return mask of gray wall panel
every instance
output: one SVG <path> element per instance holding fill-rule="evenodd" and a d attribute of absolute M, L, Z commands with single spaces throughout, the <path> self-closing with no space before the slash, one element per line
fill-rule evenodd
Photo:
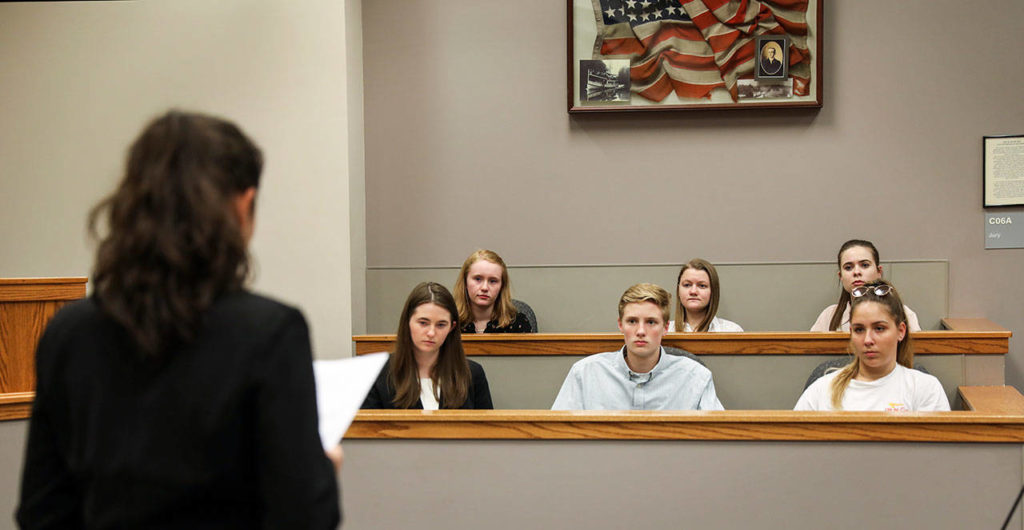
<path fill-rule="evenodd" d="M 28 421 L 1 421 L 0 426 L 0 530 L 15 529 L 13 515 L 17 505 L 23 461 L 25 442 L 27 434 Z"/>
<path fill-rule="evenodd" d="M 936 529 L 999 528 L 1022 481 L 1020 444 L 932 444 L 882 443 L 631 441 L 515 441 L 349 440 L 345 444 L 344 494 L 347 530 L 392 528 L 517 530 L 539 528 L 620 529 L 624 528 L 777 529 Z M 1022 528 L 1019 513 L 1011 528 Z"/>

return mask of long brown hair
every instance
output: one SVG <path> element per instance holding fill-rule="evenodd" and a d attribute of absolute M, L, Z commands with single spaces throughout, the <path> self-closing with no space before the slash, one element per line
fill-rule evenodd
<path fill-rule="evenodd" d="M 835 310 L 832 316 L 829 326 L 829 331 L 837 331 L 841 329 L 842 323 L 842 317 L 848 304 L 850 303 L 851 297 L 849 292 L 841 286 L 840 289 L 840 296 Z M 876 267 L 879 265 L 879 252 L 872 242 L 866 240 L 852 239 L 844 243 L 839 250 L 837 257 L 837 266 L 841 272 L 842 266 L 842 255 L 846 250 L 856 247 L 864 247 L 871 251 Z"/>
<path fill-rule="evenodd" d="M 493 307 L 492 321 L 496 321 L 498 327 L 504 327 L 510 325 L 518 314 L 512 301 L 511 288 L 506 264 L 498 254 L 490 250 L 478 249 L 465 260 L 461 268 L 454 287 L 456 304 L 458 309 L 459 325 L 463 326 L 474 321 L 471 306 L 466 288 L 466 278 L 469 269 L 475 261 L 484 260 L 499 265 L 502 270 L 501 278 L 502 282 L 502 287 Z"/>
<path fill-rule="evenodd" d="M 215 117 L 172 110 L 150 122 L 129 149 L 124 176 L 114 193 L 97 204 L 88 215 L 91 235 L 100 240 L 93 272 L 96 300 L 103 311 L 126 330 L 144 356 L 159 356 L 175 346 L 193 341 L 201 323 L 201 314 L 223 293 L 242 288 L 249 271 L 248 250 L 230 201 L 238 194 L 258 186 L 262 167 L 262 152 L 232 123 Z M 107 233 L 101 239 L 97 227 L 102 217 Z"/>
<path fill-rule="evenodd" d="M 907 368 L 913 368 L 913 350 L 910 330 L 903 304 L 897 292 L 893 287 L 887 295 L 879 296 L 874 293 L 874 287 L 883 286 L 893 286 L 883 279 L 861 286 L 868 290 L 863 296 L 852 299 L 851 314 L 851 321 L 856 307 L 868 302 L 875 302 L 884 307 L 897 326 L 902 323 L 907 326 L 904 338 L 897 343 L 897 363 Z M 840 370 L 832 382 L 832 404 L 834 409 L 840 409 L 843 395 L 851 379 L 858 374 L 860 366 L 859 358 L 854 354 L 852 346 L 852 328 L 849 350 L 853 357 L 853 361 Z"/>
<path fill-rule="evenodd" d="M 689 269 L 705 271 L 708 275 L 709 279 L 710 296 L 705 315 L 694 332 L 704 332 L 708 331 L 713 320 L 717 313 L 720 298 L 719 279 L 715 267 L 709 262 L 703 259 L 695 258 L 683 265 L 678 274 L 676 284 L 676 293 L 675 328 L 678 333 L 684 331 L 686 323 L 686 312 L 679 294 L 679 283 L 684 272 Z"/>
<path fill-rule="evenodd" d="M 435 398 L 439 397 L 440 408 L 460 408 L 467 399 L 471 377 L 468 363 L 463 350 L 458 322 L 456 305 L 451 293 L 443 285 L 433 282 L 425 282 L 417 285 L 408 296 L 401 315 L 396 338 L 395 349 L 390 358 L 389 384 L 395 389 L 393 403 L 396 408 L 412 408 L 420 397 L 421 388 L 409 321 L 418 306 L 428 303 L 432 303 L 448 311 L 451 321 L 451 329 L 440 347 L 437 362 L 430 373 L 434 386 Z"/>

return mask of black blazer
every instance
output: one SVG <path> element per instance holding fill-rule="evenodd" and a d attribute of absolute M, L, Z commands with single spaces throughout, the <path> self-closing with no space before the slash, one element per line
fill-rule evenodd
<path fill-rule="evenodd" d="M 142 359 L 124 330 L 103 314 L 92 298 L 74 302 L 59 311 L 47 327 L 37 349 L 37 392 L 28 437 L 17 519 L 22 528 L 335 528 L 340 521 L 339 498 L 334 469 L 325 455 L 319 439 L 310 344 L 306 322 L 298 310 L 250 293 L 242 292 L 221 297 L 203 316 L 203 325 L 194 344 L 177 349 L 160 361 Z"/>
<path fill-rule="evenodd" d="M 471 382 L 466 401 L 458 408 L 465 409 L 493 409 L 488 383 L 482 366 L 471 360 L 467 360 L 470 368 Z M 390 370 L 390 359 L 382 369 L 377 379 L 371 388 L 361 408 L 366 409 L 395 409 L 393 402 L 395 391 L 388 382 Z M 423 409 L 422 401 L 418 399 L 416 403 L 411 409 Z M 440 404 L 443 409 L 446 396 L 442 395 Z"/>

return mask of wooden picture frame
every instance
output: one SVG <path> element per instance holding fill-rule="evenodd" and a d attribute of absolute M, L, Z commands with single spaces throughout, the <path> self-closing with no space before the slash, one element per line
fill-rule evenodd
<path fill-rule="evenodd" d="M 568 113 L 676 110 L 711 110 L 765 108 L 820 108 L 822 104 L 822 0 L 567 0 Z M 770 47 L 784 45 L 782 76 L 771 63 L 774 76 L 761 71 L 760 56 L 766 44 Z"/>

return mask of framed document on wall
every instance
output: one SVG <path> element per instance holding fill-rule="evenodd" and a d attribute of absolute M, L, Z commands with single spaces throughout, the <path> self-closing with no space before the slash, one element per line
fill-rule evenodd
<path fill-rule="evenodd" d="M 1004 136 L 983 136 L 983 155 L 984 207 L 1007 206 L 1019 206 L 1024 205 L 1024 135 L 1008 135 Z"/>
<path fill-rule="evenodd" d="M 822 107 L 822 0 L 568 0 L 568 109 L 569 113 L 632 111 Z"/>

